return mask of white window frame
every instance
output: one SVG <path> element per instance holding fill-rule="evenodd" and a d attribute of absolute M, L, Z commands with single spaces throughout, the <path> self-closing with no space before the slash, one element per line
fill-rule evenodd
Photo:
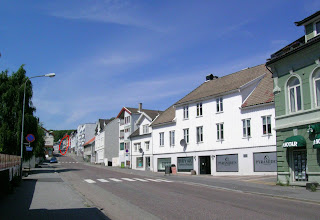
<path fill-rule="evenodd" d="M 319 23 L 320 26 L 320 21 L 316 21 L 315 23 L 314 21 L 314 30 L 315 36 L 319 35 L 320 33 L 320 28 L 318 32 L 317 29 L 317 24 Z"/>
<path fill-rule="evenodd" d="M 189 111 L 188 110 L 189 106 L 184 106 L 183 109 L 183 119 L 189 119 Z"/>
<path fill-rule="evenodd" d="M 271 117 L 271 115 L 266 115 L 268 116 L 262 116 L 262 134 L 265 135 L 271 135 L 272 133 Z M 270 125 L 270 130 L 269 128 Z M 269 118 L 269 122 L 268 120 Z M 267 132 L 264 132 L 265 131 Z"/>
<path fill-rule="evenodd" d="M 134 146 L 134 152 L 137 152 L 138 147 L 138 143 L 135 143 Z"/>
<path fill-rule="evenodd" d="M 169 131 L 170 141 L 170 146 L 174 146 L 175 144 L 175 131 L 173 130 L 174 131 Z"/>
<path fill-rule="evenodd" d="M 146 151 L 149 151 L 150 147 L 150 141 L 146 141 L 145 143 L 145 147 Z"/>
<path fill-rule="evenodd" d="M 202 102 L 198 103 L 197 104 L 197 117 L 203 116 L 203 109 Z"/>
<path fill-rule="evenodd" d="M 224 140 L 224 123 L 218 123 L 216 124 L 217 132 L 217 141 L 221 141 Z"/>
<path fill-rule="evenodd" d="M 149 133 L 149 125 L 147 124 L 145 125 L 143 125 L 143 134 L 145 134 Z"/>
<path fill-rule="evenodd" d="M 216 112 L 218 113 L 219 112 L 223 112 L 223 99 L 224 98 L 220 97 L 216 99 Z"/>
<path fill-rule="evenodd" d="M 242 126 L 243 138 L 247 138 L 251 137 L 251 119 L 249 118 L 247 119 L 243 119 L 242 122 Z"/>
<path fill-rule="evenodd" d="M 294 113 L 302 110 L 302 104 L 303 106 L 302 99 L 301 82 L 299 78 L 295 77 L 294 77 L 290 79 L 289 80 L 287 86 L 288 101 L 289 107 L 289 111 L 290 113 Z M 299 80 L 299 84 L 291 86 L 289 85 L 291 80 L 293 80 L 293 78 L 297 78 L 295 79 Z M 292 109 L 291 92 L 292 88 L 293 89 L 294 95 L 294 110 Z M 297 92 L 298 88 L 300 92 L 300 109 L 298 109 L 298 101 Z"/>
<path fill-rule="evenodd" d="M 318 69 L 314 74 L 313 78 L 312 76 L 313 81 L 313 85 L 314 93 L 313 93 L 314 95 L 315 107 L 320 107 L 320 92 L 319 92 L 318 96 L 319 94 L 319 97 L 317 97 L 317 89 L 316 84 L 317 82 L 320 83 L 320 70 Z M 319 90 L 320 90 L 320 84 L 319 86 Z"/>
<path fill-rule="evenodd" d="M 160 146 L 164 146 L 164 132 L 160 132 L 159 135 L 159 140 L 160 142 L 159 141 Z"/>
<path fill-rule="evenodd" d="M 202 143 L 204 139 L 203 138 L 203 126 L 200 126 L 196 127 L 196 137 L 197 143 Z"/>
<path fill-rule="evenodd" d="M 183 135 L 184 139 L 186 142 L 186 144 L 189 144 L 189 128 L 185 128 L 187 129 L 183 129 Z"/>

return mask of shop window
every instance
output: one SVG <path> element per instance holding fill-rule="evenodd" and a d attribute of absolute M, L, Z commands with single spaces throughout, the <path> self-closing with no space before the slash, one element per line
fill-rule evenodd
<path fill-rule="evenodd" d="M 288 90 L 289 109 L 289 110 L 291 113 L 299 111 L 302 107 L 301 98 L 301 87 L 299 79 L 296 77 L 292 77 L 289 81 L 287 86 Z"/>
<path fill-rule="evenodd" d="M 143 168 L 143 157 L 137 157 L 136 161 L 137 159 L 136 166 L 138 168 Z"/>

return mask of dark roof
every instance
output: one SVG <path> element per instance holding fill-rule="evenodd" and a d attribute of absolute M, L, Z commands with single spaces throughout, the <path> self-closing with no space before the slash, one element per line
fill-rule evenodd
<path fill-rule="evenodd" d="M 124 107 L 123 107 L 118 116 L 117 117 L 117 118 L 121 115 L 123 111 L 127 110 L 131 112 L 131 114 L 141 114 L 139 113 L 143 112 L 146 114 L 153 120 L 158 116 L 156 115 L 158 115 L 163 111 L 155 110 L 142 109 L 141 112 L 139 112 L 139 109 L 138 108 Z"/>
<path fill-rule="evenodd" d="M 103 130 L 104 128 L 105 123 L 106 125 L 114 119 L 99 119 L 98 121 L 100 125 L 100 130 Z M 95 130 L 97 133 L 98 131 L 98 123 Z"/>
<path fill-rule="evenodd" d="M 305 18 L 302 20 L 297 22 L 293 22 L 298 26 L 300 26 L 311 20 L 316 17 L 320 15 L 320 11 L 317 11 L 317 12 L 311 15 L 306 18 Z"/>
<path fill-rule="evenodd" d="M 160 125 L 172 122 L 175 117 L 175 110 L 174 105 L 181 104 L 187 102 L 195 101 L 199 99 L 213 96 L 217 96 L 224 93 L 235 90 L 257 78 L 264 76 L 257 87 L 257 91 L 253 92 L 250 96 L 253 95 L 253 97 L 248 97 L 245 107 L 256 105 L 264 103 L 273 102 L 273 93 L 271 98 L 270 91 L 272 94 L 273 87 L 273 83 L 271 78 L 271 74 L 266 68 L 263 64 L 251 68 L 245 69 L 229 75 L 224 76 L 220 78 L 211 80 L 204 83 L 170 107 L 163 112 L 152 124 L 152 126 Z M 258 97 L 261 95 L 263 97 Z"/>
<path fill-rule="evenodd" d="M 242 105 L 241 107 L 243 108 L 257 105 L 261 104 L 270 103 L 274 102 L 273 85 L 273 81 L 271 72 L 267 72 L 265 76 L 263 78 L 259 83 L 258 85 L 246 100 Z"/>
<path fill-rule="evenodd" d="M 130 138 L 133 137 L 139 136 L 139 131 L 140 129 L 139 128 L 137 129 L 129 136 Z"/>
<path fill-rule="evenodd" d="M 235 73 L 205 82 L 197 88 L 176 103 L 177 105 L 194 101 L 212 96 L 217 96 L 233 90 L 239 89 L 240 87 L 261 76 L 268 72 L 264 64 L 262 64 L 257 66 L 241 70 Z"/>
<path fill-rule="evenodd" d="M 305 36 L 302 37 L 290 44 L 273 54 L 272 54 L 270 59 L 268 59 L 266 65 L 269 65 L 281 59 L 299 51 L 318 42 L 320 42 L 320 35 L 317 36 L 312 38 L 305 42 Z"/>

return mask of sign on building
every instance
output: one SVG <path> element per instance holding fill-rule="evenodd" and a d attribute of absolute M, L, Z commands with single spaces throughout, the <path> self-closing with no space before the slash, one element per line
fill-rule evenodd
<path fill-rule="evenodd" d="M 277 156 L 276 152 L 269 152 L 265 153 L 255 153 L 253 154 L 254 166 L 254 172 L 277 172 Z"/>
<path fill-rule="evenodd" d="M 238 154 L 234 154 L 232 155 L 217 155 L 216 158 L 216 171 L 219 172 L 238 172 Z"/>

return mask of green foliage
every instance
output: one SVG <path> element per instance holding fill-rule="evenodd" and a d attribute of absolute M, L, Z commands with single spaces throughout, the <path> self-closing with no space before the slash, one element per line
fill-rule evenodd
<path fill-rule="evenodd" d="M 15 155 L 20 155 L 20 147 L 21 129 L 23 105 L 24 85 L 26 85 L 25 108 L 24 133 L 24 143 L 27 134 L 34 134 L 36 139 L 31 145 L 35 150 L 31 153 L 26 153 L 24 146 L 24 149 L 23 159 L 26 160 L 31 157 L 33 153 L 37 155 L 43 155 L 43 145 L 44 147 L 43 133 L 39 133 L 39 119 L 34 116 L 35 108 L 31 101 L 33 92 L 32 89 L 32 84 L 29 79 L 27 81 L 26 72 L 22 65 L 17 71 L 9 75 L 7 70 L 0 73 L 0 152 L 3 153 Z"/>
<path fill-rule="evenodd" d="M 56 142 L 62 139 L 65 135 L 66 134 L 70 135 L 74 130 L 50 130 L 53 131 L 54 137 L 54 142 Z"/>

